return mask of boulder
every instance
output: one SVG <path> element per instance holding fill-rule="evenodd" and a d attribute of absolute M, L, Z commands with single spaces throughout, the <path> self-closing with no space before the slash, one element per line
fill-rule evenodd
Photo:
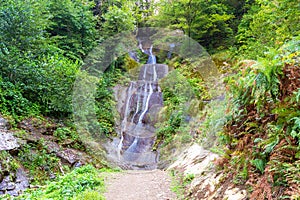
<path fill-rule="evenodd" d="M 66 148 L 62 150 L 57 152 L 56 155 L 57 156 L 61 159 L 63 163 L 68 164 L 72 166 L 78 162 L 80 162 L 82 164 L 86 163 L 90 160 L 90 156 L 89 156 L 85 153 L 78 150 L 73 149 L 69 148 Z"/>
<path fill-rule="evenodd" d="M 16 149 L 20 146 L 19 145 L 16 139 L 11 132 L 4 132 L 0 131 L 0 151 L 5 150 L 11 150 Z"/>

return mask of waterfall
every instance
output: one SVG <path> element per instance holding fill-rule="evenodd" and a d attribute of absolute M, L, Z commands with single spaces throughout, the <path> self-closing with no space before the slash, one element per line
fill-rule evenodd
<path fill-rule="evenodd" d="M 140 51 L 141 50 L 144 54 L 144 50 L 142 46 L 141 40 L 138 40 L 139 44 Z"/>
<path fill-rule="evenodd" d="M 166 65 L 156 64 L 156 56 L 152 53 L 153 45 L 148 49 L 144 49 L 140 40 L 139 43 L 139 49 L 149 56 L 146 64 L 142 66 L 137 81 L 131 81 L 128 86 L 126 92 L 126 97 L 122 91 L 123 100 L 117 103 L 122 106 L 118 110 L 122 115 L 120 127 L 119 138 L 115 138 L 114 155 L 111 155 L 113 159 L 117 161 L 121 167 L 128 169 L 155 169 L 158 161 L 158 156 L 156 151 L 152 151 L 153 145 L 155 141 L 155 120 L 157 120 L 157 109 L 163 107 L 162 94 L 158 85 L 158 80 L 166 75 L 168 71 L 168 67 Z"/>
<path fill-rule="evenodd" d="M 150 89 L 149 93 L 147 94 L 147 98 L 143 97 L 146 99 L 145 107 L 143 109 L 142 115 L 141 113 L 139 120 L 138 121 L 138 125 L 141 125 L 142 123 L 143 118 L 146 112 L 148 111 L 149 103 L 151 96 L 153 93 L 152 83 L 149 83 Z M 147 83 L 146 84 L 147 86 Z"/>
<path fill-rule="evenodd" d="M 127 126 L 127 118 L 129 114 L 129 109 L 130 99 L 132 95 L 133 82 L 130 82 L 130 85 L 127 92 L 127 99 L 125 108 L 124 117 L 124 118 L 121 125 L 121 136 L 120 141 L 117 148 L 118 156 L 118 157 L 120 161 L 122 146 L 123 146 L 122 144 L 124 139 L 123 136 L 123 132 L 126 130 Z"/>
<path fill-rule="evenodd" d="M 129 147 L 126 151 L 127 152 L 134 152 L 135 149 L 137 145 L 138 140 L 137 136 L 134 140 L 134 141 Z"/>
<path fill-rule="evenodd" d="M 148 64 L 156 64 L 156 58 L 153 54 L 152 52 L 153 46 L 152 44 L 149 50 L 149 55 L 148 53 L 149 57 L 147 63 Z"/>

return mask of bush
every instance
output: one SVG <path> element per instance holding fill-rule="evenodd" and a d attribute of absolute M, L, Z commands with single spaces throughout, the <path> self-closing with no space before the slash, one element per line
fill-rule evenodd
<path fill-rule="evenodd" d="M 8 82 L 3 81 L 1 77 L 0 78 L 0 109 L 2 114 L 10 115 L 15 119 L 19 119 L 19 116 L 23 116 L 23 117 L 31 115 L 37 114 L 39 109 L 38 105 L 31 102 L 23 96 L 21 87 L 16 86 L 10 82 L 6 81 Z"/>
<path fill-rule="evenodd" d="M 66 115 L 71 112 L 71 99 L 72 85 L 75 80 L 79 65 L 78 63 L 71 61 L 67 58 L 63 57 L 60 53 L 54 53 L 43 55 L 39 57 L 33 55 L 29 52 L 23 53 L 17 50 L 6 56 L 3 55 L 3 59 L 0 65 L 2 76 L 5 81 L 12 83 L 10 87 L 12 89 L 13 85 L 18 86 L 21 95 L 27 100 L 40 106 L 41 112 L 45 114 L 58 114 L 58 116 Z"/>

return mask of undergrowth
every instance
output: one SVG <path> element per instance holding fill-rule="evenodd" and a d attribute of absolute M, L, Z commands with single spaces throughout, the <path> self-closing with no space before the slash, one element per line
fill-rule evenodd
<path fill-rule="evenodd" d="M 300 39 L 299 37 L 289 42 L 279 49 L 270 49 L 263 58 L 259 58 L 257 62 L 253 62 L 252 65 L 240 65 L 240 70 L 237 74 L 227 78 L 227 88 L 231 96 L 227 106 L 226 124 L 223 132 L 219 132 L 219 137 L 222 138 L 222 142 L 226 147 L 226 154 L 219 163 L 225 170 L 228 176 L 231 176 L 236 184 L 246 184 L 250 193 L 250 199 L 299 199 L 300 169 L 300 103 L 299 99 L 300 93 L 300 55 L 298 47 Z"/>
<path fill-rule="evenodd" d="M 96 169 L 91 165 L 87 165 L 82 167 L 78 168 L 67 174 L 63 176 L 58 177 L 55 181 L 48 182 L 48 184 L 35 189 L 29 189 L 24 192 L 21 196 L 14 198 L 17 199 L 29 199 L 33 200 L 54 199 L 74 199 L 78 200 L 85 199 L 95 199 L 104 200 L 104 198 L 101 194 L 104 189 L 104 184 L 103 179 L 100 174 L 100 171 Z"/>

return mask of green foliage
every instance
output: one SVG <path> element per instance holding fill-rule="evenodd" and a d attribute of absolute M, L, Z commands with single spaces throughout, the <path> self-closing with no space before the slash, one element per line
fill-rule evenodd
<path fill-rule="evenodd" d="M 72 85 L 75 79 L 82 58 L 95 46 L 95 42 L 98 37 L 96 31 L 96 23 L 91 9 L 93 5 L 88 1 L 83 2 L 79 0 L 73 1 L 40 0 L 36 1 L 29 0 L 23 1 L 18 0 L 16 1 L 4 1 L 0 3 L 0 54 L 1 84 L 6 84 L 11 94 L 16 92 L 12 99 L 13 107 L 8 103 L 3 95 L 1 106 L 5 112 L 12 114 L 16 118 L 17 115 L 27 115 L 38 112 L 49 115 L 68 116 L 71 112 L 71 99 Z"/>
<path fill-rule="evenodd" d="M 10 82 L 4 82 L 0 76 L 0 109 L 2 114 L 10 115 L 15 119 L 19 119 L 19 116 L 23 116 L 23 117 L 31 115 L 37 114 L 39 109 L 37 105 L 29 101 L 25 98 L 23 96 L 21 87 L 19 87 L 15 85 Z"/>
<path fill-rule="evenodd" d="M 125 7 L 122 9 L 117 7 L 117 6 L 113 6 L 109 8 L 108 12 L 103 15 L 103 17 L 105 21 L 103 25 L 102 26 L 102 30 L 106 35 L 107 36 L 112 36 L 116 34 L 120 33 L 123 31 L 130 31 L 134 29 L 134 25 L 135 21 L 130 12 L 130 10 L 129 10 Z"/>
<path fill-rule="evenodd" d="M 191 0 L 169 1 L 165 0 L 160 2 L 160 11 L 158 15 L 154 17 L 153 23 L 156 25 L 175 29 L 179 29 L 183 30 L 186 35 L 194 39 L 207 48 L 211 50 L 214 48 L 219 48 L 226 44 L 227 42 L 231 40 L 232 34 L 232 30 L 229 24 L 230 21 L 234 16 L 228 12 L 228 6 L 221 1 L 208 1 L 200 0 L 202 1 Z"/>
<path fill-rule="evenodd" d="M 12 172 L 10 171 L 16 172 L 16 171 L 20 166 L 16 159 L 11 156 L 7 151 L 0 151 L 0 168 L 1 166 L 0 176 L 3 176 L 5 171 L 8 172 Z"/>
<path fill-rule="evenodd" d="M 54 131 L 53 135 L 57 138 L 59 142 L 63 142 L 67 139 L 68 139 L 75 143 L 79 140 L 79 136 L 77 132 L 68 127 L 62 127 L 58 128 Z M 74 148 L 75 147 L 80 148 L 80 145 L 79 144 L 75 144 L 71 146 Z"/>
<path fill-rule="evenodd" d="M 182 111 L 171 115 L 169 120 L 164 122 L 163 123 L 159 125 L 159 129 L 157 131 L 157 141 L 163 141 L 163 144 L 166 145 L 170 143 L 174 138 L 178 131 L 178 130 L 182 123 L 183 119 Z"/>
<path fill-rule="evenodd" d="M 67 114 L 71 112 L 71 99 L 72 85 L 75 79 L 78 68 L 78 64 L 71 61 L 58 53 L 45 55 L 37 57 L 29 53 L 22 54 L 21 52 L 14 52 L 16 53 L 15 57 L 6 57 L 8 65 L 0 63 L 1 71 L 2 76 L 8 81 L 19 86 L 22 92 L 22 96 L 31 102 L 39 104 L 43 113 L 61 113 L 61 115 Z"/>
<path fill-rule="evenodd" d="M 104 195 L 99 194 L 101 193 L 97 191 L 92 191 L 86 190 L 73 198 L 76 200 L 104 200 L 106 199 L 102 196 Z"/>
<path fill-rule="evenodd" d="M 103 189 L 103 178 L 99 177 L 99 173 L 92 165 L 87 165 L 76 169 L 69 173 L 64 176 L 60 176 L 56 181 L 50 182 L 44 187 L 42 187 L 36 190 L 32 189 L 27 191 L 16 199 L 31 199 L 35 200 L 54 199 L 83 199 L 85 194 L 88 198 L 96 197 L 99 199 L 105 199 L 99 194 Z"/>
<path fill-rule="evenodd" d="M 257 110 L 262 109 L 266 102 L 270 102 L 271 101 L 276 102 L 280 92 L 279 89 L 279 78 L 282 73 L 283 66 L 281 59 L 278 55 L 278 51 L 274 49 L 270 49 L 268 53 L 263 57 L 259 58 L 257 62 L 253 65 L 245 69 L 240 73 L 236 75 L 237 79 L 230 78 L 226 80 L 232 85 L 230 93 L 235 97 L 235 102 L 241 106 L 246 105 L 252 103 L 256 106 Z"/>
<path fill-rule="evenodd" d="M 130 4 L 129 5 L 130 6 L 137 25 L 137 27 L 149 27 L 149 21 L 154 14 L 154 11 L 156 6 L 155 2 L 140 0 L 136 1 L 136 0 L 133 1 L 126 1 Z M 129 3 L 130 2 L 131 2 L 131 4 Z"/>
<path fill-rule="evenodd" d="M 193 180 L 195 177 L 195 175 L 193 174 L 187 174 L 183 179 L 184 184 L 190 184 Z"/>
<path fill-rule="evenodd" d="M 183 103 L 188 101 L 191 100 L 194 95 L 193 91 L 191 88 L 190 84 L 188 83 L 186 78 L 177 70 L 172 70 L 174 71 L 169 72 L 168 76 L 163 79 L 160 84 L 161 88 L 162 88 L 164 101 L 168 104 L 167 105 L 173 106 L 173 108 L 178 106 Z"/>
<path fill-rule="evenodd" d="M 230 165 L 235 167 L 240 166 L 239 161 L 249 160 L 250 166 L 242 167 L 245 171 L 244 176 L 239 173 L 235 174 L 238 181 L 242 177 L 250 177 L 254 178 L 256 182 L 268 177 L 267 184 L 263 190 L 270 189 L 277 191 L 276 186 L 285 187 L 285 194 L 296 194 L 299 190 L 294 188 L 294 185 L 299 183 L 299 179 L 297 167 L 299 165 L 298 160 L 300 154 L 299 141 L 299 133 L 300 117 L 298 98 L 299 84 L 296 79 L 299 79 L 299 51 L 297 46 L 299 39 L 298 37 L 287 43 L 277 50 L 270 48 L 264 57 L 259 58 L 255 65 L 240 69 L 236 76 L 226 79 L 230 86 L 231 98 L 228 103 L 228 107 L 227 124 L 222 135 L 229 148 L 228 151 L 230 155 L 235 154 L 235 158 L 226 155 L 231 160 Z M 257 194 L 261 186 L 254 183 L 253 194 Z"/>
<path fill-rule="evenodd" d="M 69 0 L 62 1 L 54 0 L 49 1 L 48 9 L 51 14 L 50 22 L 50 26 L 48 27 L 48 31 L 54 40 L 57 46 L 66 51 L 66 55 L 71 58 L 77 59 L 81 59 L 85 57 L 88 52 L 96 45 L 95 41 L 98 37 L 96 27 L 96 19 L 91 11 L 92 7 L 94 6 L 90 1 L 84 0 L 85 1 L 77 0 L 73 1 Z"/>
<path fill-rule="evenodd" d="M 47 180 L 49 175 L 49 173 L 53 173 L 57 171 L 58 171 L 58 166 L 59 158 L 57 158 L 55 154 L 49 153 L 47 151 L 44 141 L 40 141 L 37 145 L 31 144 L 27 144 L 23 145 L 21 150 L 18 154 L 18 158 L 21 164 L 28 169 L 29 169 L 30 173 L 31 176 L 34 177 L 34 181 L 38 182 Z"/>
<path fill-rule="evenodd" d="M 266 164 L 266 161 L 261 159 L 254 159 L 256 160 L 252 160 L 250 161 L 252 165 L 254 165 L 262 174 L 264 172 Z"/>
<path fill-rule="evenodd" d="M 21 50 L 29 49 L 35 49 L 39 45 L 44 42 L 45 29 L 49 24 L 49 13 L 46 9 L 46 0 L 40 0 L 36 1 L 34 0 L 9 0 L 5 1 L 0 1 L 0 47 L 2 51 L 15 47 Z"/>
<path fill-rule="evenodd" d="M 237 38 L 237 41 L 240 47 L 240 52 L 242 52 L 251 58 L 256 58 L 257 56 L 261 56 L 267 51 L 269 47 L 276 47 L 280 46 L 287 40 L 291 38 L 300 34 L 298 24 L 300 17 L 300 6 L 298 2 L 289 0 L 271 1 L 265 1 L 257 0 L 252 6 L 248 13 L 244 15 L 239 27 Z"/>
<path fill-rule="evenodd" d="M 199 105 L 195 98 L 194 92 L 192 87 L 187 80 L 193 80 L 187 78 L 180 73 L 180 70 L 174 70 L 169 72 L 168 76 L 161 80 L 160 85 L 162 89 L 165 108 L 163 109 L 163 113 L 164 117 L 157 126 L 157 142 L 166 145 L 170 143 L 175 139 L 177 134 L 180 142 L 190 142 L 191 138 L 187 129 L 186 128 L 187 121 L 192 115 L 194 116 L 198 111 Z"/>
<path fill-rule="evenodd" d="M 100 128 L 103 134 L 109 135 L 115 133 L 115 129 L 114 128 L 115 124 L 115 120 L 117 116 L 117 112 L 115 106 L 116 103 L 114 97 L 112 87 L 120 80 L 123 75 L 123 73 L 120 69 L 112 67 L 109 68 L 109 69 L 105 71 L 98 84 L 98 85 L 95 97 L 96 101 L 96 111 L 98 120 L 100 124 Z"/>
<path fill-rule="evenodd" d="M 230 138 L 223 133 L 223 127 L 226 122 L 225 110 L 226 108 L 226 101 L 220 101 L 216 100 L 209 103 L 204 107 L 202 112 L 201 112 L 203 117 L 205 117 L 204 121 L 202 121 L 197 129 L 198 129 L 200 133 L 197 141 L 205 148 L 210 148 L 214 146 L 217 142 L 225 143 L 229 143 L 228 139 L 232 142 L 231 138 Z"/>
<path fill-rule="evenodd" d="M 185 193 L 185 188 L 192 182 L 195 177 L 195 175 L 193 174 L 187 174 L 184 176 L 181 172 L 174 170 L 171 171 L 172 180 L 171 187 L 172 185 L 171 190 L 176 193 L 178 199 L 186 199 L 183 194 Z"/>

